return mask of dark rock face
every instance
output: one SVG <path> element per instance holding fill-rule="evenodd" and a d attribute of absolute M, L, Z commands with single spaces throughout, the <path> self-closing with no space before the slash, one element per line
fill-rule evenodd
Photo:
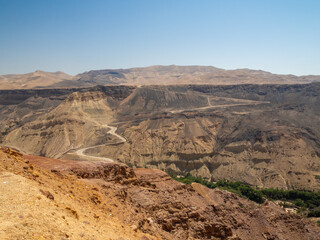
<path fill-rule="evenodd" d="M 118 86 L 107 86 L 109 87 L 101 86 L 94 86 L 96 87 L 84 88 L 73 88 L 39 89 L 31 89 L 23 90 L 25 89 L 17 90 L 0 90 L 0 105 L 15 105 L 20 103 L 31 97 L 39 97 L 52 99 L 56 99 L 61 101 L 65 99 L 66 97 L 74 92 L 100 91 L 105 93 L 107 96 L 111 96 L 116 99 L 120 99 L 120 100 L 125 98 L 133 91 L 134 87 Z"/>
<path fill-rule="evenodd" d="M 38 96 L 38 97 L 49 98 L 57 99 L 62 100 L 67 96 L 73 92 L 78 90 L 76 89 L 42 89 L 44 90 L 36 89 L 38 90 L 32 89 L 28 89 L 30 90 L 0 90 L 0 99 L 1 105 L 11 105 L 18 104 L 22 102 L 31 97 Z"/>

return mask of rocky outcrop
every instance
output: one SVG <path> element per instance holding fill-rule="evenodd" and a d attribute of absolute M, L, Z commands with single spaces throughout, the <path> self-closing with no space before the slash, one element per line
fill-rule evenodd
<path fill-rule="evenodd" d="M 133 230 L 130 225 L 127 225 L 114 214 L 114 209 L 118 209 L 109 204 L 114 201 L 110 197 L 104 196 L 99 186 L 79 178 L 73 173 L 68 170 L 72 164 L 57 160 L 31 156 L 23 157 L 18 153 L 10 149 L 6 149 L 0 148 L 0 177 L 1 181 L 0 186 L 1 191 L 0 198 L 1 203 L 0 208 L 0 239 L 95 239 L 99 240 L 112 239 L 155 240 L 157 238 L 145 233 L 142 233 L 139 229 Z M 74 168 L 79 162 L 76 162 L 72 163 Z M 49 166 L 53 167 L 50 171 Z M 41 163 L 41 167 L 37 166 Z"/>
<path fill-rule="evenodd" d="M 162 171 L 154 169 L 133 169 L 112 163 L 94 162 L 80 162 L 69 160 L 57 160 L 28 156 L 23 157 L 34 165 L 50 170 L 57 174 L 70 174 L 75 175 L 81 180 L 94 185 L 102 192 L 97 192 L 92 201 L 99 206 L 105 206 L 108 215 L 112 206 L 112 214 L 136 231 L 163 239 L 235 239 L 239 240 L 254 239 L 260 240 L 271 239 L 306 239 L 315 240 L 320 237 L 320 230 L 315 224 L 295 214 L 289 214 L 272 202 L 267 202 L 261 205 L 242 198 L 232 193 L 216 189 L 209 189 L 199 184 L 185 185 L 175 181 Z"/>
<path fill-rule="evenodd" d="M 234 154 L 238 154 L 242 152 L 247 151 L 251 148 L 251 144 L 248 142 L 234 142 L 229 144 L 224 147 L 225 150 Z"/>

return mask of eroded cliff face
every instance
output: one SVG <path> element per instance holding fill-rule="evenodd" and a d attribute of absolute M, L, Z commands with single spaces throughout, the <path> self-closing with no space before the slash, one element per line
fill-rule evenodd
<path fill-rule="evenodd" d="M 213 155 L 214 147 L 216 144 L 216 135 L 218 130 L 221 126 L 221 119 L 217 118 L 213 121 L 200 115 L 188 114 L 183 117 L 177 119 L 167 115 L 159 116 L 156 118 L 143 121 L 136 126 L 125 125 L 121 128 L 125 130 L 122 134 L 128 141 L 122 145 L 103 147 L 96 149 L 92 149 L 91 152 L 93 154 L 98 152 L 102 154 L 108 154 L 133 166 L 141 167 L 146 165 L 149 166 L 161 166 L 160 164 L 174 163 L 180 164 L 181 168 L 188 170 L 188 161 L 189 163 L 200 158 L 208 158 Z M 195 166 L 189 166 L 190 171 Z"/>
<path fill-rule="evenodd" d="M 173 174 L 185 174 L 189 172 L 193 175 L 214 181 L 228 179 L 232 181 L 242 181 L 258 187 L 290 189 L 320 189 L 319 182 L 320 159 L 318 153 L 308 143 L 296 129 L 278 128 L 268 131 L 257 131 L 255 137 L 251 138 L 242 137 L 236 140 L 224 138 L 220 135 L 224 130 L 225 118 L 218 114 L 209 114 L 189 113 L 179 117 L 167 117 L 144 121 L 136 126 L 124 126 L 123 136 L 127 139 L 126 143 L 115 146 L 104 146 L 89 150 L 88 154 L 100 156 L 107 156 L 134 167 L 140 167 L 157 168 Z"/>
<path fill-rule="evenodd" d="M 248 85 L 226 86 L 191 85 L 171 86 L 140 86 L 135 88 L 122 86 L 98 87 L 90 89 L 84 89 L 65 98 L 58 94 L 57 99 L 50 94 L 48 99 L 42 91 L 42 97 L 31 97 L 16 105 L 0 106 L 0 113 L 7 113 L 8 117 L 0 117 L 1 122 L 0 126 L 4 126 L 8 123 L 11 127 L 2 131 L 3 144 L 12 146 L 29 153 L 46 156 L 85 160 L 89 159 L 76 153 L 83 148 L 83 154 L 111 159 L 127 164 L 132 167 L 142 167 L 157 168 L 171 173 L 180 174 L 190 173 L 213 181 L 222 179 L 239 180 L 256 186 L 289 189 L 320 189 L 320 107 L 320 84 L 306 84 L 304 85 Z M 125 140 L 109 133 L 110 129 L 106 125 L 112 126 L 115 134 L 120 134 Z M 45 104 L 47 107 L 40 106 L 37 101 Z M 11 115 L 15 120 L 11 121 Z"/>
<path fill-rule="evenodd" d="M 107 98 L 105 94 L 101 92 L 91 92 L 81 93 L 75 92 L 66 98 L 61 104 L 51 111 L 24 125 L 12 131 L 4 138 L 4 142 L 19 149 L 23 152 L 50 157 L 56 157 L 60 156 L 71 149 L 98 144 L 106 139 L 108 130 L 104 125 L 112 121 L 113 117 L 113 111 L 108 105 Z"/>
<path fill-rule="evenodd" d="M 204 107 L 208 106 L 208 97 L 202 94 L 195 94 L 186 90 L 182 91 L 173 91 L 168 87 L 151 86 L 149 87 L 138 87 L 133 93 L 120 103 L 118 111 L 119 118 L 126 118 L 130 116 L 146 114 L 150 114 L 160 112 L 164 112 L 177 111 L 187 109 Z"/>
<path fill-rule="evenodd" d="M 307 144 L 309 143 L 293 130 L 289 131 L 280 128 L 278 129 L 261 133 L 261 139 L 252 143 L 247 141 L 237 142 L 233 142 L 225 146 L 212 160 L 217 162 L 219 165 L 213 172 L 217 179 L 223 179 L 223 176 L 228 176 L 231 181 L 243 181 L 255 186 L 267 188 L 298 189 L 319 189 L 319 182 L 318 177 L 320 168 L 319 157 L 314 149 Z"/>
<path fill-rule="evenodd" d="M 0 218 L 4 224 L 0 225 L 0 236 L 4 239 L 13 239 L 25 237 L 32 239 L 39 237 L 51 239 L 56 237 L 76 239 L 138 239 L 142 240 L 161 239 L 229 239 L 238 240 L 255 239 L 259 240 L 272 239 L 306 239 L 315 240 L 320 238 L 320 228 L 314 223 L 295 214 L 287 213 L 271 201 L 261 205 L 239 197 L 232 193 L 216 189 L 211 190 L 199 184 L 185 185 L 170 178 L 166 173 L 156 169 L 132 169 L 124 165 L 115 163 L 62 160 L 20 154 L 9 149 L 1 148 L 0 153 L 0 174 L 5 194 L 1 194 L 1 200 L 7 203 L 0 207 Z"/>

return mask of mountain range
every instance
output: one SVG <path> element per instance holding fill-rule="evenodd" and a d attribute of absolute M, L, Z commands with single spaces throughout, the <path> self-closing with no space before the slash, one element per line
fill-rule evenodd
<path fill-rule="evenodd" d="M 243 69 L 227 70 L 210 66 L 175 66 L 177 65 L 163 66 L 154 66 L 137 68 L 123 69 L 116 69 L 94 70 L 71 76 L 61 72 L 50 73 L 41 71 L 25 74 L 13 74 L 0 76 L 0 89 L 20 89 L 43 88 L 59 88 L 82 87 L 89 87 L 97 85 L 154 85 L 199 84 L 221 85 L 244 84 L 286 84 L 320 82 L 320 76 L 314 75 L 301 76 L 273 74 L 269 72 L 258 70 Z"/>

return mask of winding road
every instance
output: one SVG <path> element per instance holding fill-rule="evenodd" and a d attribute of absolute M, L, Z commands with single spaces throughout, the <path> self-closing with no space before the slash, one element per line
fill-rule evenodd
<path fill-rule="evenodd" d="M 75 155 L 76 154 L 81 157 L 84 157 L 96 160 L 111 162 L 114 162 L 114 160 L 110 158 L 87 155 L 85 152 L 86 150 L 91 149 L 102 146 L 115 145 L 127 142 L 125 138 L 116 133 L 117 127 L 115 127 L 108 125 L 103 125 L 103 127 L 109 128 L 108 134 L 110 134 L 118 138 L 120 142 L 112 143 L 102 144 L 84 148 L 79 149 L 75 151 Z M 259 101 L 247 100 L 241 99 L 242 103 L 225 104 L 219 105 L 212 106 L 214 105 L 212 105 L 209 97 L 207 97 L 208 103 L 208 105 L 204 107 L 200 107 L 191 109 L 173 110 L 168 112 L 175 113 L 179 113 L 188 110 L 202 110 L 212 108 L 223 108 L 232 106 L 247 105 L 254 105 L 268 103 L 270 102 Z"/>
<path fill-rule="evenodd" d="M 76 150 L 75 154 L 76 154 L 81 157 L 81 156 L 84 157 L 96 160 L 111 162 L 114 162 L 114 160 L 110 158 L 101 157 L 93 156 L 85 154 L 85 151 L 89 149 L 91 149 L 102 146 L 114 145 L 124 143 L 126 142 L 126 139 L 118 134 L 116 133 L 117 127 L 115 127 L 108 125 L 103 125 L 103 127 L 109 128 L 108 134 L 110 134 L 118 138 L 121 141 L 114 143 L 110 143 L 97 145 L 89 147 L 83 148 Z"/>
<path fill-rule="evenodd" d="M 271 102 L 267 101 L 258 101 L 242 99 L 228 98 L 223 97 L 223 98 L 224 99 L 233 100 L 237 100 L 243 102 L 241 103 L 232 103 L 228 104 L 212 105 L 209 97 L 207 97 L 208 103 L 208 105 L 207 106 L 195 108 L 188 109 L 172 110 L 168 112 L 175 114 L 176 113 L 180 113 L 186 111 L 202 110 L 206 109 L 215 108 L 224 108 L 236 106 L 255 105 L 264 104 L 268 104 Z M 222 98 L 222 97 L 218 97 L 218 98 Z"/>
<path fill-rule="evenodd" d="M 125 143 L 127 140 L 123 137 L 116 133 L 117 127 L 111 126 L 106 124 L 101 126 L 110 130 L 107 133 L 112 135 L 119 139 L 119 141 L 115 143 L 109 143 L 101 144 L 83 148 L 77 149 L 70 149 L 67 151 L 61 154 L 57 157 L 60 157 L 67 153 L 71 150 L 76 151 L 72 153 L 75 154 L 81 157 L 89 158 L 93 160 L 96 160 L 110 162 L 114 162 L 114 160 L 110 158 L 94 156 L 86 154 L 85 152 L 90 149 L 93 149 L 102 146 L 119 145 L 117 144 Z M 240 99 L 228 98 L 224 98 L 222 99 L 235 100 L 241 100 L 241 102 L 239 103 L 224 104 L 218 105 L 212 105 L 212 104 L 209 97 L 207 95 L 207 102 L 208 100 L 207 106 L 195 108 L 185 109 L 175 110 L 171 110 L 167 111 L 173 114 L 180 113 L 184 111 L 203 110 L 213 108 L 223 108 L 242 105 L 254 105 L 270 103 L 271 102 L 263 101 L 259 101 Z M 19 148 L 12 145 L 13 146 L 7 146 L 5 147 L 10 147 L 16 149 L 21 152 L 21 153 L 26 154 L 25 152 L 19 149 Z M 142 88 L 142 85 L 139 85 L 138 88 Z M 121 122 L 117 122 L 118 125 Z M 117 123 L 112 123 L 115 124 Z"/>

